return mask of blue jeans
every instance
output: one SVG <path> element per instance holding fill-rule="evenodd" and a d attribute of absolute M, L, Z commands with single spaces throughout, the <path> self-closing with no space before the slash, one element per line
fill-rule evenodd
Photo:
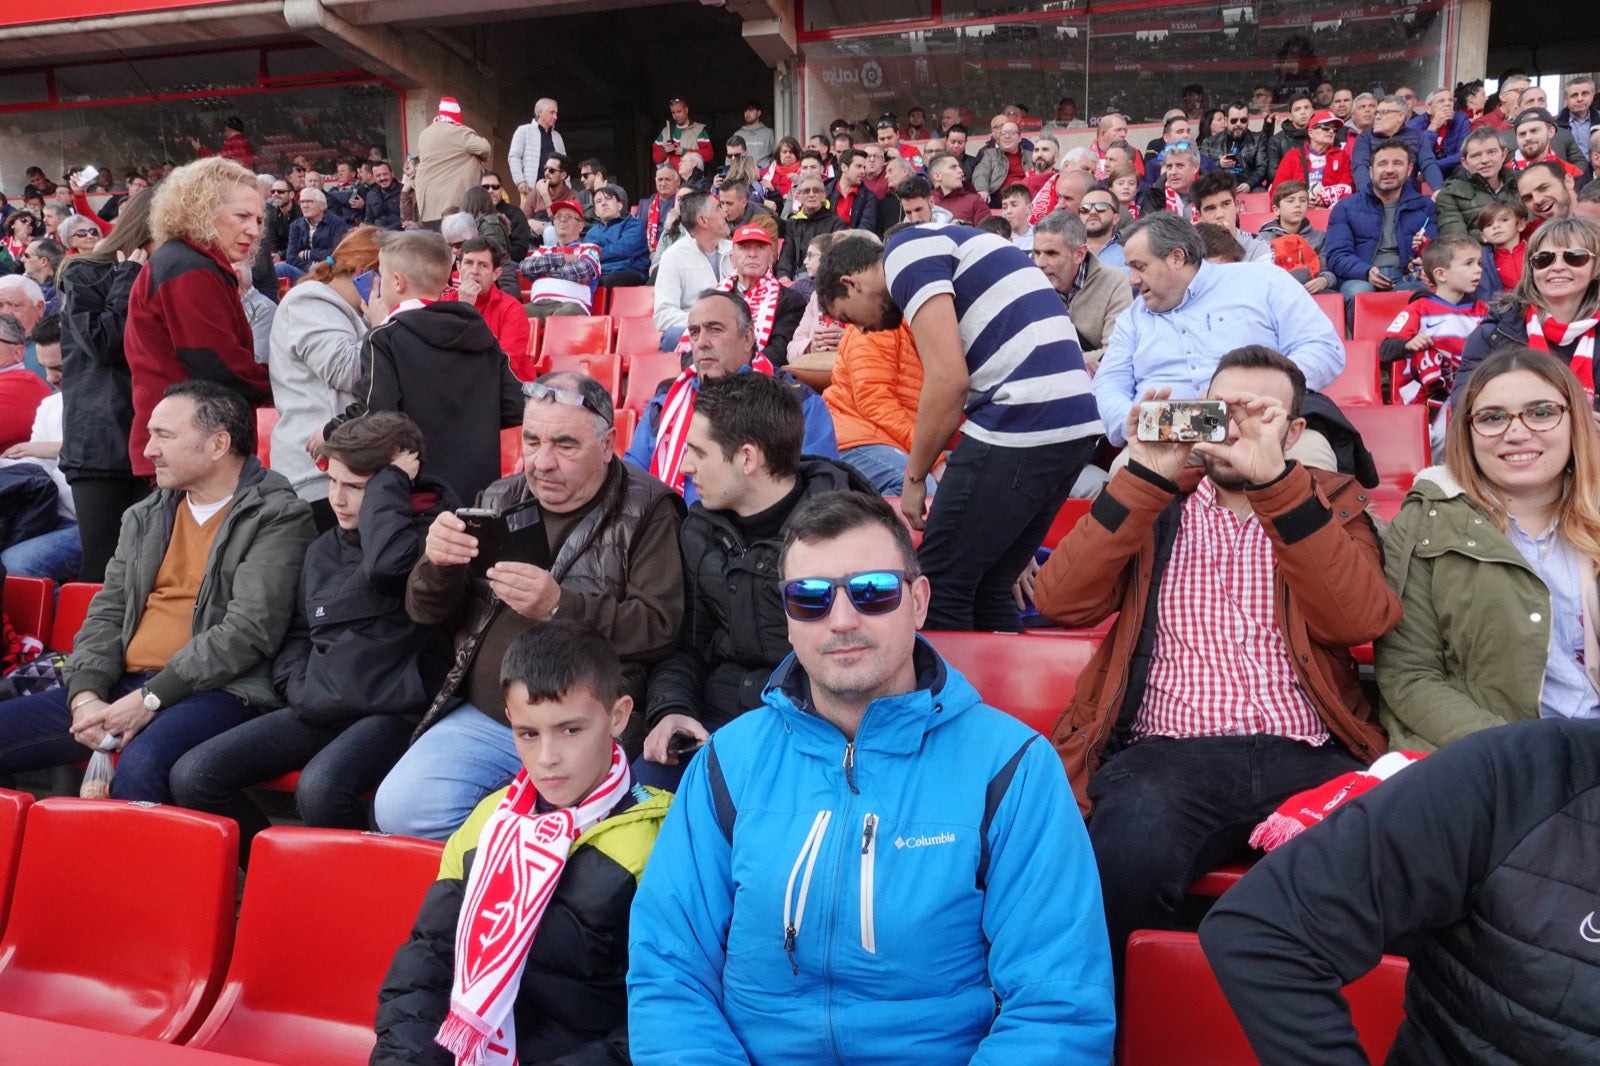
<path fill-rule="evenodd" d="M 198 691 L 160 711 L 152 721 L 128 743 L 119 756 L 111 787 L 112 798 L 157 803 L 172 803 L 168 777 L 175 763 L 191 749 L 252 718 L 252 709 L 236 696 L 221 690 Z M 17 772 L 73 764 L 86 759 L 91 751 L 72 738 L 67 688 L 57 688 L 41 694 L 0 702 L 0 772 Z M 110 701 L 139 688 L 150 674 L 125 674 L 105 697 Z"/>
<path fill-rule="evenodd" d="M 685 327 L 672 327 L 663 331 L 659 347 L 660 352 L 675 352 L 686 331 Z"/>
<path fill-rule="evenodd" d="M 169 779 L 175 804 L 232 818 L 241 830 L 241 857 L 246 857 L 252 837 L 270 824 L 264 812 L 244 794 L 244 789 L 292 771 L 301 771 L 295 795 L 299 816 L 308 826 L 364 830 L 369 827 L 364 795 L 374 789 L 405 751 L 416 722 L 414 718 L 377 713 L 344 725 L 326 725 L 302 721 L 291 708 L 283 708 L 239 725 L 189 751 L 175 764 Z"/>
<path fill-rule="evenodd" d="M 885 444 L 872 444 L 850 448 L 840 452 L 840 459 L 856 469 L 882 496 L 899 496 L 903 489 L 904 470 L 909 454 L 896 447 Z M 930 477 L 926 481 L 930 497 L 936 493 L 936 482 Z"/>
<path fill-rule="evenodd" d="M 380 784 L 375 800 L 375 818 L 383 832 L 443 841 L 461 825 L 477 804 L 487 796 L 508 784 L 523 766 L 514 748 L 511 730 L 506 722 L 493 719 L 466 702 L 432 726 L 410 747 Z"/>
<path fill-rule="evenodd" d="M 0 553 L 0 563 L 8 573 L 14 576 L 47 577 L 58 583 L 70 582 L 77 576 L 82 558 L 82 548 L 78 524 L 67 521 L 51 532 L 17 543 Z"/>
<path fill-rule="evenodd" d="M 1087 825 L 1099 868 L 1115 971 L 1120 984 L 1126 939 L 1136 929 L 1166 929 L 1192 880 L 1247 853 L 1247 839 L 1253 828 L 1288 797 L 1363 766 L 1335 741 L 1317 748 L 1283 736 L 1260 735 L 1176 739 L 1156 736 L 1140 739 L 1107 760 L 1090 780 L 1087 793 L 1094 806 Z"/>
<path fill-rule="evenodd" d="M 933 630 L 971 630 L 1021 632 L 1022 625 L 1011 591 L 1014 583 L 1037 550 L 1081 470 L 1096 448 L 1097 437 L 1027 448 L 997 447 L 964 435 L 949 458 L 929 515 L 919 551 L 920 566 L 931 582 L 931 598 L 925 628 Z"/>
<path fill-rule="evenodd" d="M 292 283 L 302 277 L 306 271 L 284 262 L 278 262 L 273 264 L 276 278 L 288 280 Z"/>

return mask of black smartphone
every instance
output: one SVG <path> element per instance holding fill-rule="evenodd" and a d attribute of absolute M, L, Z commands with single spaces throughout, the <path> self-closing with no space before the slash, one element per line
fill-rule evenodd
<path fill-rule="evenodd" d="M 466 532 L 478 540 L 478 553 L 469 565 L 475 577 L 486 578 L 488 568 L 498 562 L 522 562 L 549 569 L 553 561 L 547 535 L 535 500 L 530 500 L 502 512 L 480 508 L 458 508 L 455 513 L 466 526 Z"/>
<path fill-rule="evenodd" d="M 677 732 L 670 737 L 667 747 L 667 754 L 676 757 L 691 757 L 703 744 L 703 740 L 689 733 Z"/>

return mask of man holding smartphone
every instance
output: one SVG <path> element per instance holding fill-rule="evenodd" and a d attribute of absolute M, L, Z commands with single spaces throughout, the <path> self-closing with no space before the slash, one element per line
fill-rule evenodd
<path fill-rule="evenodd" d="M 375 801 L 376 819 L 383 831 L 442 840 L 454 831 L 485 796 L 508 783 L 521 767 L 509 727 L 501 714 L 500 663 L 511 642 L 533 625 L 559 616 L 589 623 L 611 642 L 623 661 L 627 695 L 642 708 L 649 668 L 676 649 L 686 599 L 678 541 L 683 501 L 658 480 L 614 457 L 614 406 L 604 387 L 589 377 L 557 371 L 524 386 L 522 454 L 525 470 L 494 482 L 477 497 L 475 507 L 503 515 L 532 501 L 551 556 L 550 566 L 493 558 L 479 579 L 469 567 L 484 549 L 458 514 L 445 511 L 434 520 L 406 589 L 407 611 L 416 622 L 449 625 L 458 633 L 454 665 L 420 725 L 412 746 L 380 786 Z M 637 725 L 622 737 L 630 759 L 640 751 Z"/>
<path fill-rule="evenodd" d="M 1086 629 L 1118 615 L 1052 735 L 1088 823 L 1098 862 L 1119 985 L 1123 950 L 1132 930 L 1167 926 L 1191 879 L 1242 855 L 1249 831 L 1285 799 L 1373 761 L 1386 750 L 1385 737 L 1359 687 L 1349 647 L 1380 637 L 1399 621 L 1402 608 L 1384 578 L 1377 533 L 1365 510 L 1365 491 L 1351 476 L 1307 468 L 1286 455 L 1304 429 L 1305 375 L 1293 362 L 1269 348 L 1248 345 L 1222 356 L 1206 397 L 1227 404 L 1230 425 L 1222 442 L 1149 442 L 1138 435 L 1139 404 L 1129 411 L 1124 428 L 1130 458 L 1043 567 L 1034 583 L 1034 603 L 1051 622 Z M 1168 401 L 1170 388 L 1147 390 L 1143 401 Z"/>

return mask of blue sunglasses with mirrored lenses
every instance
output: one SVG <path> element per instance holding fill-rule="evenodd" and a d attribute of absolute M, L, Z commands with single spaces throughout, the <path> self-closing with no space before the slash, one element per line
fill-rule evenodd
<path fill-rule="evenodd" d="M 855 610 L 864 615 L 880 615 L 894 612 L 901 603 L 903 586 L 907 579 L 904 570 L 875 570 L 855 573 L 836 578 L 824 577 L 807 577 L 780 583 L 786 615 L 793 620 L 806 622 L 824 619 L 832 612 L 836 590 L 843 588 Z"/>

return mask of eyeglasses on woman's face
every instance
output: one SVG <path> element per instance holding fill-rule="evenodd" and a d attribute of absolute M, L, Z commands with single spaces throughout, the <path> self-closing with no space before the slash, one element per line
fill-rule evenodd
<path fill-rule="evenodd" d="M 1567 411 L 1567 405 L 1551 401 L 1541 401 L 1525 406 L 1521 411 L 1513 412 L 1497 407 L 1484 408 L 1473 413 L 1469 420 L 1473 431 L 1483 437 L 1496 438 L 1505 435 L 1512 423 L 1520 420 L 1528 431 L 1538 433 L 1551 431 L 1560 425 Z"/>

